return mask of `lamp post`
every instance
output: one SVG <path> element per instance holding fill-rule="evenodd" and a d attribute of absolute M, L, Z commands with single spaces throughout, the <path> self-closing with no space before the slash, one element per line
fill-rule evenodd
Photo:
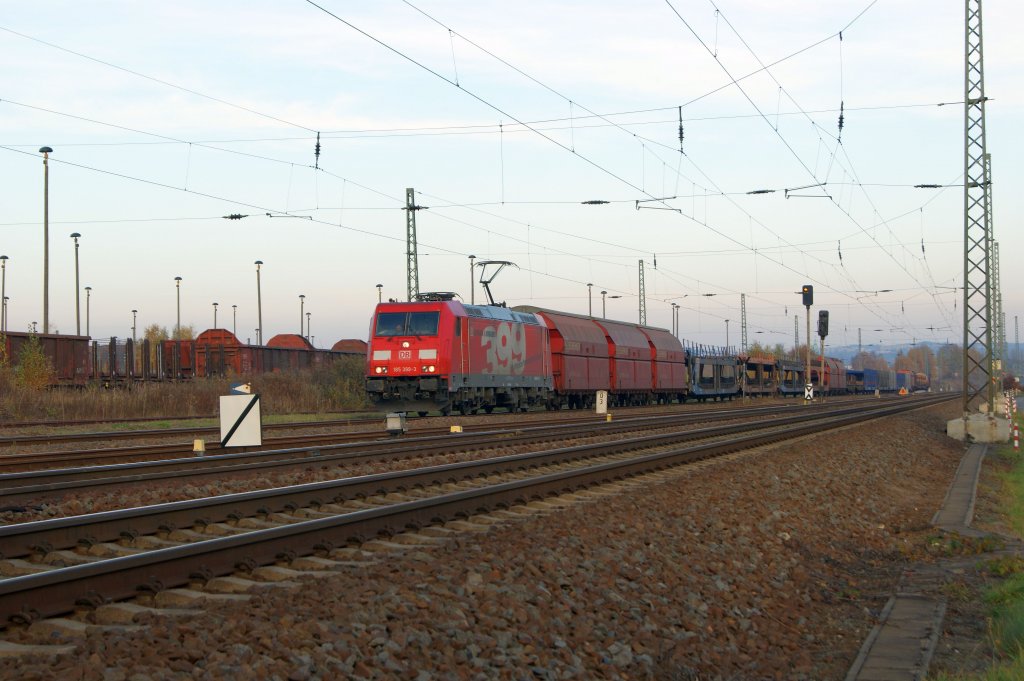
<path fill-rule="evenodd" d="M 593 316 L 592 311 L 592 291 L 593 283 L 587 283 L 588 291 L 588 316 Z"/>
<path fill-rule="evenodd" d="M 256 265 L 257 294 L 258 306 L 258 318 L 257 339 L 257 345 L 262 346 L 262 318 L 261 295 L 261 288 L 260 273 L 263 262 L 262 260 L 256 260 L 254 264 Z"/>
<path fill-rule="evenodd" d="M 311 312 L 306 312 L 306 330 L 307 338 L 312 338 L 310 329 L 311 327 Z"/>
<path fill-rule="evenodd" d="M 131 311 L 133 316 L 132 331 L 132 335 L 133 345 L 136 341 L 137 337 L 136 329 L 137 315 L 137 309 L 132 309 Z"/>
<path fill-rule="evenodd" d="M 300 303 L 300 337 L 305 337 L 303 323 L 304 325 L 304 301 L 305 295 L 301 294 L 299 295 Z"/>
<path fill-rule="evenodd" d="M 383 284 L 379 283 L 375 285 L 378 290 L 378 303 L 382 303 L 382 288 Z"/>
<path fill-rule="evenodd" d="M 84 290 L 85 290 L 87 295 L 86 316 L 86 336 L 90 336 L 90 308 L 91 294 L 92 286 L 86 286 Z"/>
<path fill-rule="evenodd" d="M 180 319 L 180 283 L 183 277 L 177 276 L 175 277 L 177 298 L 177 319 L 175 335 L 175 340 L 180 340 L 180 332 L 181 328 Z"/>
<path fill-rule="evenodd" d="M 52 147 L 44 146 L 39 149 L 39 152 L 43 154 L 44 176 L 44 259 L 43 274 L 44 278 L 43 287 L 43 330 L 44 334 L 49 334 L 48 311 L 48 304 L 49 300 L 48 291 L 49 274 L 48 259 L 48 154 L 53 152 Z"/>
<path fill-rule="evenodd" d="M 82 236 L 77 232 L 73 232 L 70 236 L 74 239 L 75 257 L 75 283 L 76 315 L 76 335 L 81 335 L 80 321 L 79 264 L 79 238 Z"/>
<path fill-rule="evenodd" d="M 237 336 L 237 305 L 233 303 L 232 307 L 233 311 L 233 335 Z"/>
<path fill-rule="evenodd" d="M 217 315 L 218 307 L 219 303 L 215 302 L 212 303 L 213 309 L 213 328 L 217 330 Z"/>
<path fill-rule="evenodd" d="M 602 318 L 606 318 L 606 298 L 614 299 L 618 299 L 622 297 L 621 295 L 617 295 L 607 296 L 607 291 L 601 291 L 602 299 Z"/>
<path fill-rule="evenodd" d="M 475 292 L 474 267 L 475 255 L 469 255 L 470 269 L 470 284 L 471 300 L 471 304 L 475 304 Z"/>
<path fill-rule="evenodd" d="M 6 255 L 0 255 L 0 305 L 3 305 L 0 308 L 0 333 L 6 333 L 7 315 L 7 299 L 5 291 L 6 265 L 8 258 Z"/>

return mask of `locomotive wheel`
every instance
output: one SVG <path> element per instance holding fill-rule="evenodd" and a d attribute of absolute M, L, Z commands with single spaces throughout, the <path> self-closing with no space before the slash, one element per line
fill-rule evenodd
<path fill-rule="evenodd" d="M 492 413 L 494 409 L 494 405 L 485 405 L 483 408 L 486 414 L 490 414 Z"/>
<path fill-rule="evenodd" d="M 420 417 L 426 417 L 428 413 L 427 411 L 419 411 L 417 412 Z"/>

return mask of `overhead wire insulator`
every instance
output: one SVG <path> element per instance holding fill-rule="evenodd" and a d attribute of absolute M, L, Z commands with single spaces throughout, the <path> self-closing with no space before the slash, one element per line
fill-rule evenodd
<path fill-rule="evenodd" d="M 321 150 L 320 138 L 320 134 L 321 133 L 317 132 L 317 139 L 315 147 L 315 168 L 318 169 L 319 158 Z"/>
<path fill-rule="evenodd" d="M 684 128 L 682 120 L 681 107 L 682 106 L 678 106 L 679 120 L 678 134 L 680 146 L 680 152 L 684 153 L 683 145 L 684 139 Z"/>
<path fill-rule="evenodd" d="M 837 242 L 838 256 L 841 264 L 842 264 L 843 258 L 841 250 L 841 240 Z"/>
<path fill-rule="evenodd" d="M 841 101 L 840 114 L 838 120 L 838 138 L 841 142 L 841 137 L 844 125 L 844 102 Z"/>

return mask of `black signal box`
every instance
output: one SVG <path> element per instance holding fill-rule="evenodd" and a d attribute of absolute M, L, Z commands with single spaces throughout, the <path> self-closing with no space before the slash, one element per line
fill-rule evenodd
<path fill-rule="evenodd" d="M 828 328 L 829 312 L 826 310 L 820 310 L 818 320 L 818 334 L 822 339 L 828 335 Z"/>
<path fill-rule="evenodd" d="M 809 307 L 813 305 L 813 285 L 803 285 L 802 290 L 802 305 Z"/>

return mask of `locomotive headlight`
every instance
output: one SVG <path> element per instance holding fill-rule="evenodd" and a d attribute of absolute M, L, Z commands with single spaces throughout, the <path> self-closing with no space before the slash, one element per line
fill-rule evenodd
<path fill-rule="evenodd" d="M 376 367 L 375 371 L 377 374 L 381 374 L 383 371 L 382 367 L 378 366 L 379 367 Z"/>
<path fill-rule="evenodd" d="M 428 372 L 433 373 L 435 370 L 435 366 L 433 365 L 431 365 L 427 367 Z"/>

